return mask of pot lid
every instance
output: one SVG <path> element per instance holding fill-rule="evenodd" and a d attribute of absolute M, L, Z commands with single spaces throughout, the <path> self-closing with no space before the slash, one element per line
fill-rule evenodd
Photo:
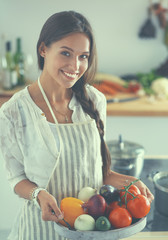
<path fill-rule="evenodd" d="M 144 155 L 144 147 L 139 144 L 128 141 L 123 141 L 122 137 L 123 136 L 119 135 L 119 139 L 117 140 L 112 140 L 108 142 L 107 143 L 110 153 L 112 157 L 112 158 L 123 159 L 127 159 L 134 158 L 140 155 Z"/>

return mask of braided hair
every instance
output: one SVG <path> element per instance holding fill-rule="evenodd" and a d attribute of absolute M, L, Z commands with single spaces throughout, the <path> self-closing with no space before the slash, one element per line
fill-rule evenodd
<path fill-rule="evenodd" d="M 104 140 L 104 125 L 100 117 L 99 113 L 95 107 L 91 99 L 89 99 L 85 87 L 86 83 L 91 83 L 94 78 L 97 68 L 97 57 L 96 46 L 94 38 L 92 29 L 89 23 L 85 17 L 81 14 L 73 11 L 65 11 L 56 13 L 49 17 L 43 26 L 37 43 L 37 47 L 38 67 L 42 70 L 44 66 L 44 58 L 40 54 L 40 47 L 42 42 L 48 47 L 54 42 L 58 41 L 67 36 L 73 33 L 83 33 L 89 38 L 90 42 L 90 55 L 88 61 L 88 68 L 81 78 L 76 82 L 72 88 L 77 100 L 78 100 L 82 107 L 84 112 L 88 114 L 91 118 L 95 120 L 100 137 L 101 141 L 101 152 L 103 164 L 102 170 L 104 179 L 106 177 L 110 169 L 111 163 L 110 153 Z"/>

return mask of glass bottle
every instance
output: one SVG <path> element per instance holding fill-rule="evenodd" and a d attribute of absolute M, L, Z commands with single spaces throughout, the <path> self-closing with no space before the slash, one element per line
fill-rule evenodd
<path fill-rule="evenodd" d="M 24 55 L 22 51 L 21 40 L 21 38 L 17 38 L 16 43 L 16 51 L 14 55 L 15 68 L 17 73 L 17 79 L 18 85 L 24 85 L 25 83 L 25 74 L 24 59 Z"/>
<path fill-rule="evenodd" d="M 15 68 L 15 65 L 13 60 L 13 56 L 11 50 L 11 43 L 12 42 L 8 41 L 6 43 L 6 50 L 5 59 L 3 65 L 4 71 L 3 88 L 9 90 L 11 89 L 16 85 L 17 81 L 17 76 Z"/>
<path fill-rule="evenodd" d="M 0 88 L 3 88 L 4 78 L 5 80 L 5 70 L 7 63 L 6 65 L 5 50 L 6 52 L 5 45 L 5 36 L 3 33 L 0 37 Z"/>

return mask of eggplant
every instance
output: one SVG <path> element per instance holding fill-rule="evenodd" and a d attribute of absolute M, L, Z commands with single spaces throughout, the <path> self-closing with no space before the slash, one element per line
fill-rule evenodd
<path fill-rule="evenodd" d="M 102 197 L 104 197 L 104 198 L 108 204 L 114 201 L 118 201 L 120 196 L 119 193 L 118 189 L 117 189 L 111 185 L 103 185 L 100 189 L 100 191 L 99 192 Z"/>

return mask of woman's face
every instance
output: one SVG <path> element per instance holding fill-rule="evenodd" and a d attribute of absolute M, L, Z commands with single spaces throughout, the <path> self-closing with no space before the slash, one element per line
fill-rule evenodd
<path fill-rule="evenodd" d="M 44 58 L 44 66 L 43 71 L 48 78 L 53 80 L 59 85 L 65 88 L 70 88 L 78 81 L 88 68 L 88 60 L 90 52 L 90 41 L 88 37 L 84 34 L 80 33 L 74 33 L 58 41 L 53 43 L 48 47 L 45 46 L 43 52 L 42 50 L 41 54 Z"/>

